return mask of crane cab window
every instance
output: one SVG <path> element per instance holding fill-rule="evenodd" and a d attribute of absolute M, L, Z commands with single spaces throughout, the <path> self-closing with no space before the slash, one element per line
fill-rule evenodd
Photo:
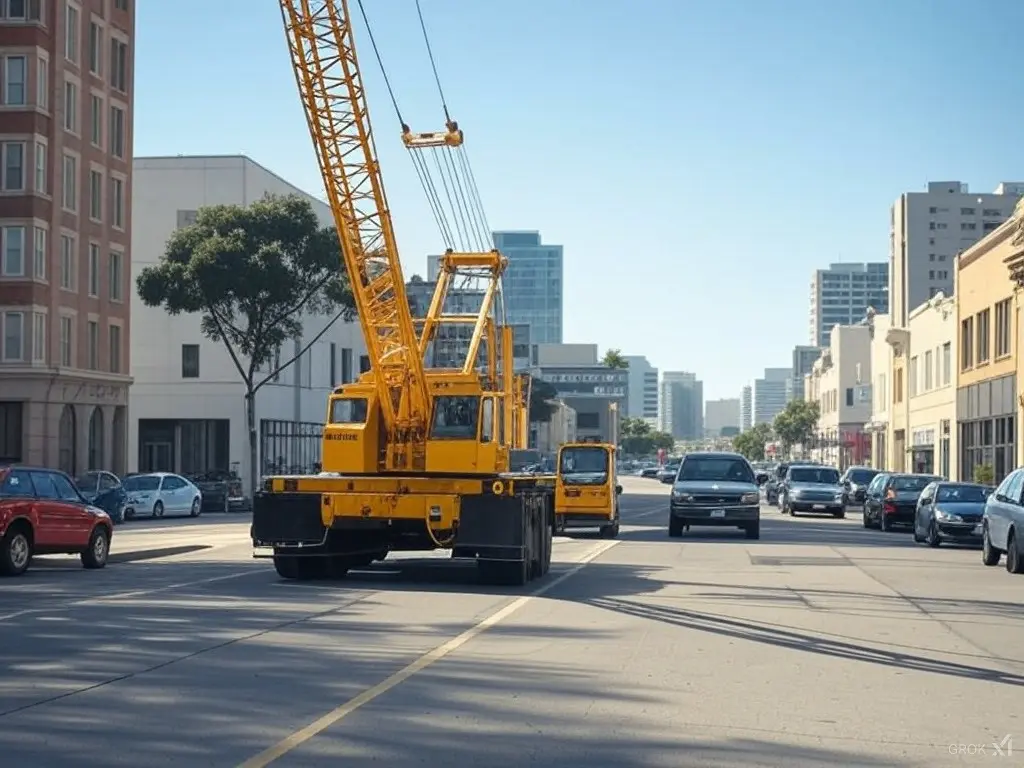
<path fill-rule="evenodd" d="M 331 400 L 331 424 L 365 424 L 368 412 L 368 401 L 364 398 L 339 398 Z"/>
<path fill-rule="evenodd" d="M 481 443 L 489 443 L 493 441 L 494 435 L 494 400 L 489 397 L 483 399 L 480 436 Z"/>
<path fill-rule="evenodd" d="M 431 435 L 432 439 L 466 439 L 473 440 L 477 438 L 480 404 L 480 396 L 440 396 L 435 399 L 433 421 Z"/>
<path fill-rule="evenodd" d="M 580 446 L 576 447 L 565 448 L 560 452 L 558 472 L 565 484 L 602 484 L 608 481 L 610 459 L 608 450 L 604 447 L 592 446 Z"/>

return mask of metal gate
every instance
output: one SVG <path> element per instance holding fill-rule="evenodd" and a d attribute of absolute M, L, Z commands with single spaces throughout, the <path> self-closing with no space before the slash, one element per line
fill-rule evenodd
<path fill-rule="evenodd" d="M 263 419 L 260 423 L 260 455 L 263 475 L 296 474 L 314 474 L 319 472 L 321 459 L 321 444 L 323 432 L 323 423 L 299 422 Z"/>

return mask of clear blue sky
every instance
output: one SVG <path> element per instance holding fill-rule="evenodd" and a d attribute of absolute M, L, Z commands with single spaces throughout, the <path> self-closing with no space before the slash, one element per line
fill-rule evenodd
<path fill-rule="evenodd" d="M 704 380 L 706 398 L 733 396 L 765 366 L 788 366 L 793 344 L 807 343 L 810 272 L 831 261 L 887 260 L 889 205 L 901 192 L 922 189 L 926 181 L 956 179 L 988 192 L 1000 180 L 1024 180 L 1024 93 L 1020 52 L 1024 5 L 1018 0 L 535 0 L 421 0 L 450 106 L 464 131 L 477 179 L 494 229 L 540 229 L 545 240 L 565 246 L 565 339 L 646 355 L 663 370 L 693 370 Z M 287 57 L 277 3 L 267 0 L 181 0 L 138 3 L 135 154 L 246 154 L 315 195 L 322 189 Z M 362 34 L 362 64 L 406 274 L 425 271 L 425 254 L 437 251 L 440 239 L 404 150 L 372 51 Z M 412 0 L 363 0 L 403 111 L 415 130 L 436 130 L 443 122 Z"/>

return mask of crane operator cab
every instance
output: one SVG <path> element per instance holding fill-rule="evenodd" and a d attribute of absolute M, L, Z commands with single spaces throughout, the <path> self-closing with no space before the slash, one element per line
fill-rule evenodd
<path fill-rule="evenodd" d="M 599 528 L 602 538 L 615 538 L 619 531 L 619 498 L 622 488 L 617 482 L 615 447 L 606 443 L 579 442 L 563 444 L 559 449 L 556 471 L 555 496 L 555 509 L 556 531 L 563 535 L 568 529 Z"/>

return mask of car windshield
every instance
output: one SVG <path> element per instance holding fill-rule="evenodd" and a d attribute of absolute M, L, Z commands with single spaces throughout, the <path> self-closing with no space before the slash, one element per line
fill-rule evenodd
<path fill-rule="evenodd" d="M 123 483 L 124 490 L 135 492 L 149 492 L 159 490 L 161 477 L 152 475 L 139 475 L 126 478 Z"/>
<path fill-rule="evenodd" d="M 971 485 L 943 485 L 938 488 L 936 501 L 940 503 L 983 503 L 986 499 L 991 491 L 987 488 L 983 486 Z"/>
<path fill-rule="evenodd" d="M 929 484 L 935 480 L 935 478 L 929 477 L 911 477 L 898 477 L 893 479 L 892 488 L 896 491 L 903 491 L 910 492 L 923 490 Z"/>
<path fill-rule="evenodd" d="M 828 484 L 835 485 L 839 483 L 839 474 L 837 470 L 831 468 L 807 467 L 801 467 L 799 468 L 792 468 L 789 475 L 792 482 L 799 483 L 807 483 Z"/>
<path fill-rule="evenodd" d="M 749 483 L 754 484 L 755 480 L 752 472 L 747 462 L 741 459 L 726 457 L 689 457 L 682 464 L 678 477 L 678 481 L 720 481 Z"/>
<path fill-rule="evenodd" d="M 851 470 L 849 474 L 849 482 L 859 485 L 867 485 L 878 473 L 877 471 L 864 469 L 865 470 Z"/>
<path fill-rule="evenodd" d="M 609 461 L 608 451 L 604 448 L 594 447 L 575 447 L 562 450 L 559 471 L 563 474 L 586 473 L 607 473 Z"/>

